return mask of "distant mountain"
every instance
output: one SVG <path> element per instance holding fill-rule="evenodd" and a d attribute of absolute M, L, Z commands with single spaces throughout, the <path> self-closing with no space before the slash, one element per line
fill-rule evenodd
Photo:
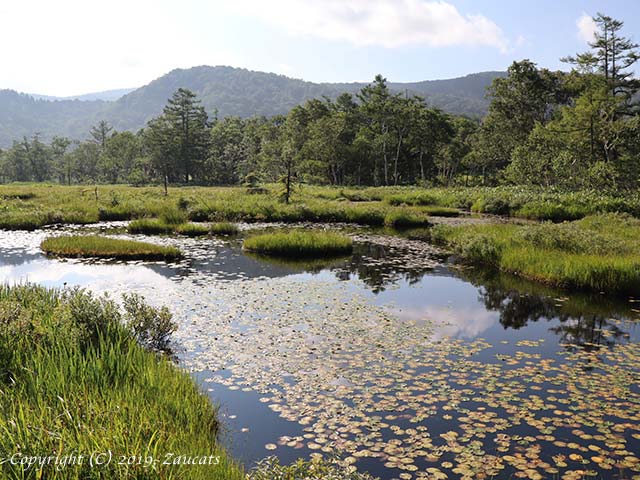
<path fill-rule="evenodd" d="M 244 116 L 285 114 L 293 107 L 309 99 L 324 96 L 334 98 L 344 92 L 356 93 L 366 83 L 313 83 L 280 75 L 222 66 L 217 67 L 201 66 L 188 69 L 176 69 L 145 86 L 134 90 L 117 90 L 63 99 L 22 94 L 9 90 L 0 90 L 0 146 L 8 146 L 12 140 L 38 132 L 46 140 L 57 134 L 84 140 L 88 134 L 89 126 L 102 119 L 109 121 L 118 130 L 137 130 L 161 112 L 168 98 L 180 87 L 191 89 L 198 95 L 207 111 L 212 115 L 217 111 L 219 118 L 231 115 Z M 431 104 L 451 113 L 480 117 L 487 113 L 488 101 L 484 98 L 486 87 L 497 77 L 504 76 L 505 72 L 485 72 L 447 80 L 437 80 L 409 83 L 389 83 L 393 91 L 421 95 Z"/>
<path fill-rule="evenodd" d="M 73 96 L 61 97 L 33 94 L 28 94 L 37 100 L 60 101 L 69 100 L 92 101 L 100 100 L 105 101 L 115 101 L 127 94 L 135 90 L 135 88 L 126 88 L 124 89 L 117 89 L 85 94 Z"/>

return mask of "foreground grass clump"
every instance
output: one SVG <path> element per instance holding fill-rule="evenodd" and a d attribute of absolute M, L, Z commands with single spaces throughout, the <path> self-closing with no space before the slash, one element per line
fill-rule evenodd
<path fill-rule="evenodd" d="M 128 259 L 175 259 L 181 257 L 181 253 L 177 248 L 157 245 L 143 242 L 90 235 L 84 236 L 69 236 L 51 237 L 42 241 L 41 248 L 47 254 L 69 257 L 86 257 Z"/>
<path fill-rule="evenodd" d="M 582 220 L 561 224 L 517 225 L 510 224 L 461 226 L 435 226 L 431 234 L 434 241 L 447 245 L 465 260 L 477 264 L 485 264 L 532 279 L 566 288 L 590 290 L 609 293 L 637 293 L 640 288 L 640 221 L 624 214 L 606 214 L 586 217 Z"/>
<path fill-rule="evenodd" d="M 214 222 L 210 228 L 210 232 L 215 235 L 235 235 L 239 233 L 239 229 L 237 225 L 229 222 Z"/>
<path fill-rule="evenodd" d="M 239 480 L 245 478 L 243 473 L 216 443 L 218 424 L 215 410 L 188 375 L 154 350 L 175 327 L 167 310 L 151 308 L 139 296 L 124 297 L 124 312 L 114 301 L 77 290 L 64 292 L 29 285 L 0 288 L 0 441 L 0 451 L 7 455 L 36 452 L 48 452 L 41 455 L 84 456 L 85 462 L 60 468 L 54 463 L 28 467 L 0 461 L 0 478 L 65 480 L 126 478 L 149 479 Z M 168 453 L 195 456 L 211 455 L 218 459 L 217 465 L 163 465 Z M 88 459 L 93 453 L 110 451 L 115 461 L 92 468 Z M 145 459 L 139 463 L 123 464 L 117 461 L 122 456 Z M 146 462 L 151 457 L 160 461 L 155 467 Z"/>
<path fill-rule="evenodd" d="M 336 256 L 351 253 L 353 247 L 351 238 L 341 234 L 329 232 L 319 232 L 295 230 L 287 232 L 257 234 L 248 238 L 244 242 L 244 250 L 274 256 L 299 258 L 310 257 Z"/>

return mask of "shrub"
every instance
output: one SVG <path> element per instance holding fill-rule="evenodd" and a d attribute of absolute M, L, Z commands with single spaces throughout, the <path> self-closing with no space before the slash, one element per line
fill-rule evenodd
<path fill-rule="evenodd" d="M 38 452 L 59 452 L 61 445 L 68 447 L 73 454 L 87 458 L 95 452 L 111 451 L 115 455 L 162 458 L 168 453 L 180 452 L 220 456 L 220 464 L 209 466 L 189 465 L 185 467 L 159 464 L 151 469 L 144 466 L 111 462 L 101 466 L 99 472 L 84 462 L 80 465 L 68 464 L 64 469 L 54 462 L 36 466 L 0 462 L 0 477 L 7 478 L 63 480 L 85 478 L 187 478 L 195 480 L 240 480 L 246 478 L 241 469 L 233 463 L 217 443 L 218 422 L 215 409 L 188 374 L 178 368 L 164 356 L 147 350 L 137 342 L 135 332 L 126 325 L 136 325 L 141 338 L 166 340 L 165 334 L 171 329 L 168 312 L 146 305 L 141 297 L 125 300 L 128 309 L 123 313 L 114 301 L 79 290 L 58 291 L 32 285 L 0 286 L 0 424 L 4 433 L 0 436 L 0 452 L 19 452 L 26 446 Z M 152 324 L 163 318 L 162 329 Z"/>
<path fill-rule="evenodd" d="M 549 201 L 532 201 L 522 206 L 515 212 L 515 216 L 524 218 L 540 220 L 549 220 L 555 222 L 560 222 L 570 220 L 576 220 L 584 217 L 587 213 L 584 209 L 576 205 L 572 205 L 568 206 Z"/>
<path fill-rule="evenodd" d="M 177 330 L 177 324 L 172 321 L 172 316 L 169 310 L 165 307 L 157 309 L 147 305 L 142 297 L 136 294 L 125 294 L 123 297 L 123 305 L 125 313 L 124 320 L 125 325 L 131 330 L 133 336 L 141 345 L 150 350 L 159 351 L 167 351 L 170 335 Z"/>
<path fill-rule="evenodd" d="M 43 226 L 47 223 L 47 218 L 43 215 L 37 212 L 12 212 L 10 213 L 4 213 L 0 214 L 0 229 L 7 230 L 34 230 Z"/>
<path fill-rule="evenodd" d="M 518 274 L 528 278 L 566 288 L 591 290 L 616 294 L 637 292 L 640 287 L 640 221 L 621 214 L 606 214 L 586 218 L 578 221 L 560 224 L 524 225 L 505 224 L 493 225 L 473 225 L 454 227 L 438 226 L 432 230 L 432 240 L 449 246 L 465 260 L 474 263 L 492 265 L 505 271 Z"/>
<path fill-rule="evenodd" d="M 460 252 L 463 258 L 471 262 L 492 265 L 499 265 L 503 248 L 496 240 L 488 236 L 482 235 L 478 235 L 469 239 L 464 243 Z"/>

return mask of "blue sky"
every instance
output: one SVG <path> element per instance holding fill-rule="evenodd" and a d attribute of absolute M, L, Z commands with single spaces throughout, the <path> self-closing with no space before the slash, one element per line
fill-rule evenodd
<path fill-rule="evenodd" d="M 460 76 L 478 71 L 503 70 L 514 60 L 528 58 L 549 69 L 566 68 L 558 61 L 561 56 L 585 50 L 590 27 L 587 17 L 599 11 L 625 21 L 625 34 L 640 42 L 640 1 L 630 0 L 587 1 L 567 0 L 515 1 L 475 0 L 182 0 L 179 5 L 175 0 L 112 0 L 106 3 L 88 0 L 3 0 L 0 4 L 0 39 L 3 49 L 0 88 L 62 96 L 116 88 L 141 86 L 177 67 L 184 68 L 196 65 L 228 65 L 278 73 L 313 81 L 369 81 L 377 72 L 394 81 L 413 81 Z"/>

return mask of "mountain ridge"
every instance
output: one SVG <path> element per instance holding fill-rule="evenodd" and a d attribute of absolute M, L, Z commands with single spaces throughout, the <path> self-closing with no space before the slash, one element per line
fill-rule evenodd
<path fill-rule="evenodd" d="M 189 88 L 195 92 L 210 115 L 250 117 L 256 115 L 270 116 L 287 113 L 291 108 L 310 99 L 325 96 L 333 99 L 343 92 L 355 93 L 368 83 L 359 82 L 343 83 L 316 83 L 277 74 L 224 66 L 199 66 L 186 69 L 175 69 L 143 86 L 128 92 L 115 100 L 81 99 L 77 96 L 66 99 L 47 100 L 9 90 L 0 90 L 0 147 L 5 147 L 15 140 L 38 133 L 46 140 L 58 135 L 79 139 L 86 139 L 90 126 L 100 120 L 108 120 L 116 129 L 135 131 L 145 126 L 148 121 L 162 112 L 167 100 L 177 88 Z M 494 78 L 504 76 L 506 72 L 480 72 L 456 78 L 415 82 L 388 82 L 392 91 L 421 95 L 430 104 L 450 113 L 481 117 L 486 113 L 488 102 L 483 93 Z"/>

